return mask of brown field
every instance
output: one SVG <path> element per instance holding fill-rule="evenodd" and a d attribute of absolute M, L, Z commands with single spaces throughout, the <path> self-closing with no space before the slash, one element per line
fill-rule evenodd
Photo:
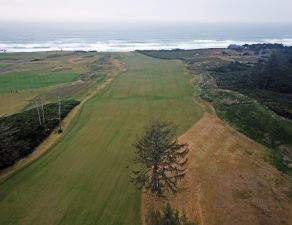
<path fill-rule="evenodd" d="M 263 225 L 292 224 L 292 184 L 291 179 L 283 175 L 264 160 L 266 152 L 263 146 L 256 143 L 239 133 L 215 116 L 206 112 L 202 119 L 180 137 L 180 142 L 188 142 L 190 150 L 188 170 L 187 174 L 182 184 L 185 190 L 175 195 L 167 194 L 165 199 L 158 199 L 145 191 L 142 195 L 142 216 L 144 221 L 146 212 L 153 207 L 160 209 L 166 202 L 170 202 L 173 207 L 178 208 L 181 213 L 185 213 L 189 218 L 196 221 L 201 225 Z"/>

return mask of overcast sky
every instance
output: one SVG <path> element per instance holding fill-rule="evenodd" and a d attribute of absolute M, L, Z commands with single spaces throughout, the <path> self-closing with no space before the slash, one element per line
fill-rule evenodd
<path fill-rule="evenodd" d="M 33 21 L 40 22 L 44 21 L 55 22 L 73 22 L 77 21 L 82 22 L 177 22 L 231 22 L 254 23 L 292 23 L 292 0 L 0 0 L 0 21 Z"/>

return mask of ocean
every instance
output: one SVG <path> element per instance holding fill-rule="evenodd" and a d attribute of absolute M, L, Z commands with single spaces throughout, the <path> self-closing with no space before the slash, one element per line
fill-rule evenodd
<path fill-rule="evenodd" d="M 170 24 L 164 23 L 150 24 L 142 23 L 138 24 L 100 23 L 60 23 L 56 24 L 50 23 L 2 23 L 0 25 L 0 50 L 5 50 L 8 52 L 26 52 L 49 51 L 54 51 L 58 50 L 69 51 L 83 50 L 87 51 L 92 50 L 100 51 L 121 52 L 140 50 L 178 49 L 224 48 L 231 44 L 275 43 L 281 43 L 288 46 L 292 46 L 292 24 L 193 24 L 189 23 L 179 24 Z"/>

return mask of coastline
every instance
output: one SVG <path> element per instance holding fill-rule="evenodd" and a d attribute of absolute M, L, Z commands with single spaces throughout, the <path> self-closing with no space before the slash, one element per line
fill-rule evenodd
<path fill-rule="evenodd" d="M 170 50 L 179 49 L 184 50 L 207 49 L 217 49 L 226 48 L 230 45 L 259 44 L 267 43 L 268 44 L 282 44 L 286 46 L 292 46 L 292 38 L 283 38 L 279 39 L 269 38 L 257 40 L 225 40 L 199 39 L 179 40 L 181 39 L 173 40 L 134 40 L 118 40 L 100 41 L 90 42 L 86 39 L 82 40 L 56 40 L 44 42 L 32 42 L 22 43 L 6 42 L 0 39 L 0 54 L 11 53 L 39 52 L 62 51 L 86 51 L 109 52 L 130 52 L 138 50 Z"/>

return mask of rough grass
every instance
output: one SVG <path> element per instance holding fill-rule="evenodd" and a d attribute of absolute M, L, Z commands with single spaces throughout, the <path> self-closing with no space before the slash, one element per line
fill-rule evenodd
<path fill-rule="evenodd" d="M 256 140 L 256 141 L 265 145 L 271 148 L 275 148 L 279 145 L 283 144 L 290 145 L 292 144 L 292 123 L 287 120 L 283 119 L 267 109 L 261 105 L 256 101 L 243 95 L 237 94 L 233 92 L 226 92 L 222 91 L 218 92 L 216 96 L 211 96 L 215 99 L 213 103 L 215 107 L 218 111 L 219 116 L 230 122 L 232 124 L 236 126 L 242 132 Z"/>
<path fill-rule="evenodd" d="M 188 189 L 173 195 L 170 192 L 165 199 L 159 201 L 149 193 L 143 193 L 142 200 L 143 204 L 142 213 L 145 215 L 149 209 L 160 209 L 167 201 L 174 208 L 185 214 L 192 221 L 197 220 L 199 224 L 212 225 L 231 225 L 288 224 L 292 224 L 292 197 L 291 193 L 292 187 L 291 179 L 279 172 L 262 159 L 266 154 L 265 148 L 236 131 L 221 120 L 215 116 L 205 113 L 202 119 L 180 137 L 180 140 L 189 144 L 189 151 L 188 172 L 183 180 L 181 185 Z"/>
<path fill-rule="evenodd" d="M 202 97 L 211 102 L 213 106 L 214 106 L 219 117 L 225 120 L 235 127 L 238 130 L 247 136 L 264 145 L 275 150 L 270 155 L 269 161 L 279 170 L 286 173 L 291 173 L 292 171 L 281 159 L 279 153 L 285 155 L 285 152 L 279 152 L 284 145 L 288 150 L 292 144 L 292 125 L 291 121 L 284 119 L 257 102 L 257 101 L 244 95 L 239 94 L 231 91 L 228 92 L 220 90 L 210 90 L 206 89 L 202 93 Z"/>
<path fill-rule="evenodd" d="M 8 115 L 21 111 L 24 107 L 26 105 L 30 102 L 28 101 L 40 93 L 37 91 L 33 92 L 33 93 L 27 90 L 28 91 L 23 91 L 16 93 L 1 93 L 0 96 L 0 115 Z"/>
<path fill-rule="evenodd" d="M 202 113 L 198 105 L 193 104 L 192 96 L 194 91 L 181 63 L 177 61 L 166 61 L 150 58 L 137 54 L 123 54 L 121 58 L 125 65 L 126 71 L 120 74 L 108 89 L 100 93 L 86 103 L 72 125 L 57 144 L 45 155 L 30 166 L 9 179 L 0 185 L 0 224 L 51 224 L 119 224 L 136 225 L 140 223 L 140 193 L 129 181 L 130 167 L 134 149 L 131 145 L 135 139 L 136 135 L 140 134 L 144 125 L 151 119 L 158 116 L 170 120 L 179 125 L 178 133 L 182 133 L 201 117 Z"/>

